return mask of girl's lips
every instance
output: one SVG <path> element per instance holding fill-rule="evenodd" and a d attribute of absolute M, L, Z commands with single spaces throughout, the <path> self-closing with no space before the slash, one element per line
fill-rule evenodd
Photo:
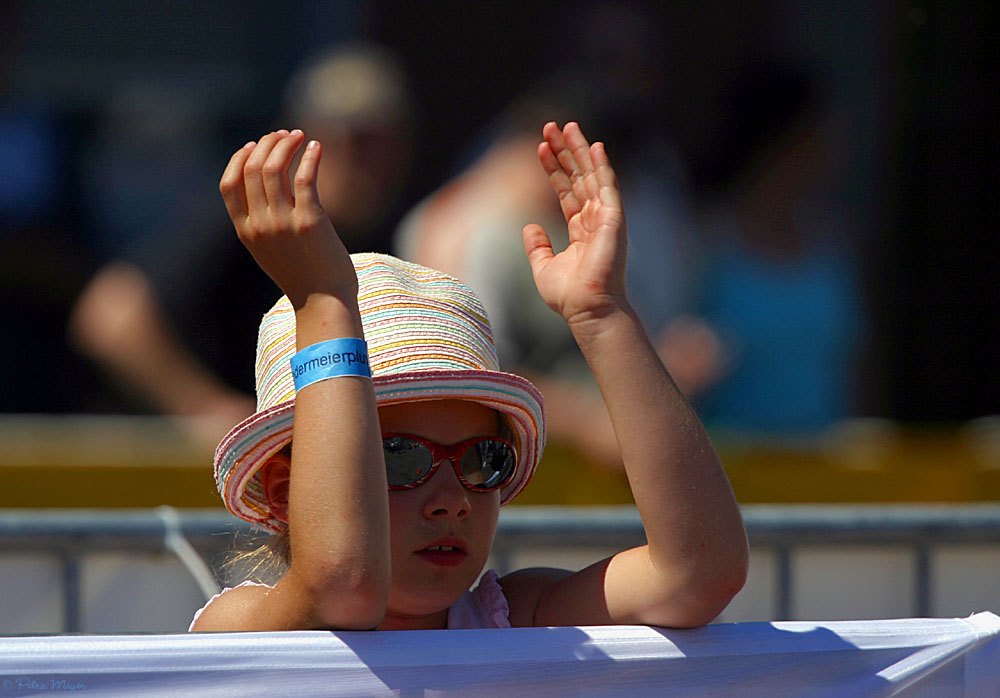
<path fill-rule="evenodd" d="M 436 565 L 449 567 L 461 564 L 467 556 L 465 543 L 461 539 L 448 537 L 432 541 L 429 545 L 415 553 L 424 560 Z"/>
<path fill-rule="evenodd" d="M 466 559 L 467 553 L 459 549 L 424 549 L 416 552 L 416 555 L 422 559 L 432 564 L 447 567 L 458 566 Z"/>

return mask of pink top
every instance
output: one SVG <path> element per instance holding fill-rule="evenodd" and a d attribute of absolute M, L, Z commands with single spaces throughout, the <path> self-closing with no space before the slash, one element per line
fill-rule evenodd
<path fill-rule="evenodd" d="M 498 580 L 498 574 L 493 570 L 488 570 L 475 588 L 467 592 L 448 609 L 447 629 L 510 628 L 509 613 L 509 605 Z M 200 609 L 195 614 L 189 627 L 189 632 L 205 609 L 220 596 L 232 590 L 227 587 L 213 597 Z M 268 586 L 263 584 L 247 580 L 234 588 L 249 586 Z"/>
<path fill-rule="evenodd" d="M 475 588 L 465 594 L 448 609 L 447 629 L 503 628 L 511 628 L 508 602 L 498 581 L 498 574 L 493 570 L 488 570 Z"/>

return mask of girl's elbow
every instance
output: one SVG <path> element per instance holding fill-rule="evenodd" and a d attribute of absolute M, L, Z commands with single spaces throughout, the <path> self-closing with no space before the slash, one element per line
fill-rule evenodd
<path fill-rule="evenodd" d="M 382 621 L 386 611 L 388 592 L 384 592 L 371 586 L 360 586 L 353 588 L 340 587 L 335 590 L 330 590 L 316 606 L 316 625 L 323 629 L 348 630 L 374 630 Z"/>
<path fill-rule="evenodd" d="M 723 609 L 745 586 L 749 569 L 749 549 L 745 536 L 741 540 L 718 550 L 713 554 L 702 557 L 693 564 L 687 575 L 687 586 L 711 602 L 720 601 Z"/>
<path fill-rule="evenodd" d="M 733 556 L 729 562 L 720 573 L 717 582 L 717 593 L 727 598 L 726 604 L 743 589 L 747 580 L 749 569 L 749 554 L 747 549 L 744 545 L 741 555 Z"/>
<path fill-rule="evenodd" d="M 742 585 L 733 585 L 710 588 L 702 587 L 692 591 L 683 598 L 675 597 L 661 607 L 654 620 L 648 624 L 674 628 L 696 628 L 709 624 L 718 618 L 742 587 Z"/>
<path fill-rule="evenodd" d="M 692 623 L 690 627 L 696 627 L 710 623 L 722 613 L 732 600 L 745 586 L 748 570 L 746 562 L 740 563 L 734 560 L 731 564 L 727 565 L 722 569 L 717 569 L 714 574 L 706 576 L 699 585 L 696 581 L 697 588 L 695 608 L 696 612 L 692 614 Z"/>
<path fill-rule="evenodd" d="M 357 589 L 347 593 L 341 590 L 339 597 L 320 606 L 317 620 L 320 627 L 325 629 L 348 630 L 371 630 L 377 628 L 384 618 L 388 595 L 377 594 L 371 589 Z"/>
<path fill-rule="evenodd" d="M 373 568 L 364 567 L 353 569 L 338 567 L 326 570 L 316 570 L 303 582 L 314 611 L 314 619 L 317 626 L 326 629 L 363 630 L 376 628 L 384 617 L 389 597 L 390 579 L 388 572 L 377 567 Z"/>
<path fill-rule="evenodd" d="M 712 613 L 709 622 L 719 615 L 738 593 L 744 588 L 748 574 L 748 558 L 734 556 L 724 564 L 720 564 L 700 575 L 691 584 L 697 591 L 697 595 L 703 600 L 708 612 Z"/>
<path fill-rule="evenodd" d="M 649 624 L 678 628 L 692 628 L 704 626 L 715 620 L 743 588 L 747 577 L 747 564 L 738 560 L 733 560 L 725 564 L 720 564 L 707 569 L 692 569 L 680 584 L 673 587 L 673 591 L 667 595 L 653 613 L 656 620 Z"/>

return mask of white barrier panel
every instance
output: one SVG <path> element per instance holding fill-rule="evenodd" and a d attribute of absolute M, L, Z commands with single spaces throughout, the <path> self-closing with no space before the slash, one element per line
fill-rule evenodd
<path fill-rule="evenodd" d="M 639 626 L 624 626 L 432 631 L 237 633 L 166 635 L 67 636 L 0 638 L 0 696 L 47 695 L 71 692 L 86 696 L 352 696 L 497 696 L 525 698 L 544 696 L 831 696 L 983 697 L 1000 695 L 1000 616 L 981 612 L 966 619 L 913 619 L 866 621 L 718 624 L 695 630 L 669 630 Z"/>

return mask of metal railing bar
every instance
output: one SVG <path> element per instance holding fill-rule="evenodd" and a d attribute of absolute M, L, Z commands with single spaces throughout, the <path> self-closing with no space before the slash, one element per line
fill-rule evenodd
<path fill-rule="evenodd" d="M 914 571 L 915 579 L 915 617 L 927 617 L 931 615 L 931 596 L 933 584 L 930 561 L 930 552 L 928 546 L 924 544 L 916 544 L 915 549 Z"/>
<path fill-rule="evenodd" d="M 79 561 L 77 556 L 68 551 L 61 557 L 61 563 L 63 583 L 62 587 L 63 609 L 63 632 L 78 632 L 81 627 L 80 578 Z"/>
<path fill-rule="evenodd" d="M 795 548 L 806 545 L 906 543 L 914 552 L 914 612 L 919 618 L 931 615 L 933 587 L 931 556 L 937 543 L 1000 542 L 1000 504 L 976 504 L 972 505 L 854 506 L 755 505 L 742 508 L 751 546 L 775 550 L 776 562 L 775 616 L 780 619 L 792 619 Z M 162 510 L 7 510 L 0 510 L 0 551 L 35 552 L 57 555 L 62 565 L 64 632 L 77 632 L 82 626 L 80 557 L 93 551 L 179 551 L 189 570 L 201 570 L 195 577 L 205 594 L 214 584 L 212 567 L 203 561 L 233 548 L 234 537 L 253 538 L 256 534 L 250 526 L 222 510 L 172 510 L 167 521 Z M 493 556 L 499 571 L 508 572 L 514 551 L 521 547 L 626 547 L 644 542 L 641 521 L 634 507 L 581 508 L 557 507 L 516 507 L 502 512 Z M 164 543 L 173 540 L 174 549 Z"/>
<path fill-rule="evenodd" d="M 941 541 L 956 542 L 1000 541 L 1000 504 L 985 505 L 896 507 L 831 507 L 799 505 L 777 506 L 754 505 L 742 508 L 751 544 L 766 546 L 792 541 L 798 544 L 855 542 L 859 543 L 918 542 L 928 544 Z M 161 539 L 164 533 L 164 522 L 155 509 L 131 510 L 7 510 L 0 510 L 0 548 L 22 547 L 27 543 L 45 547 L 55 540 L 82 538 L 95 547 L 127 546 L 150 547 L 148 539 Z M 498 527 L 497 545 L 519 545 L 529 540 L 536 545 L 557 543 L 561 546 L 633 545 L 645 541 L 638 513 L 631 507 L 591 508 L 546 507 L 522 507 L 503 511 Z M 177 530 L 187 538 L 212 548 L 228 545 L 232 536 L 255 536 L 251 526 L 220 510 L 177 510 Z"/>
<path fill-rule="evenodd" d="M 792 565 L 791 552 L 789 546 L 777 544 L 774 548 L 776 559 L 776 574 L 777 578 L 776 591 L 777 595 L 776 604 L 776 613 L 775 618 L 780 620 L 792 619 Z"/>
<path fill-rule="evenodd" d="M 163 544 L 166 549 L 173 552 L 189 573 L 195 580 L 207 601 L 221 591 L 212 571 L 181 531 L 179 515 L 176 509 L 166 506 L 160 506 L 156 511 L 162 522 L 165 530 L 163 540 Z"/>

